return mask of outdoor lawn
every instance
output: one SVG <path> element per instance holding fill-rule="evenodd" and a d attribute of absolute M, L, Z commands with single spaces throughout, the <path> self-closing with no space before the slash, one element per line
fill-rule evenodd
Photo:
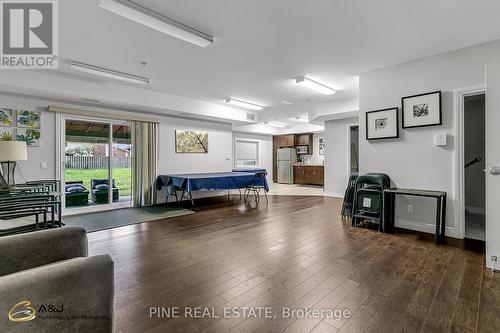
<path fill-rule="evenodd" d="M 83 181 L 85 187 L 90 191 L 91 189 L 91 179 L 108 179 L 108 169 L 66 169 L 65 177 L 67 181 Z M 114 168 L 113 171 L 113 176 L 116 185 L 119 190 L 119 197 L 127 196 L 131 195 L 131 168 Z"/>

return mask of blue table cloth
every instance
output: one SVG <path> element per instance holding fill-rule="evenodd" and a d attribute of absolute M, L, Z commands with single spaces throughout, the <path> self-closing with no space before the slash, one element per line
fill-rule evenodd
<path fill-rule="evenodd" d="M 162 187 L 173 186 L 188 192 L 204 190 L 219 190 L 240 189 L 245 188 L 252 183 L 255 173 L 249 172 L 220 172 L 216 173 L 204 173 L 184 174 L 162 175 L 158 176 L 157 181 L 157 187 L 160 191 Z M 269 187 L 266 179 L 264 178 L 254 185 L 264 186 L 265 190 L 269 192 Z"/>

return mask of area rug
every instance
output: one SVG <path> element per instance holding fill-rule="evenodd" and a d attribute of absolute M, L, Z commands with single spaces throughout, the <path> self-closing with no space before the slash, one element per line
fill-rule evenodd
<path fill-rule="evenodd" d="M 64 217 L 63 220 L 66 226 L 79 226 L 84 228 L 87 232 L 91 232 L 114 228 L 147 222 L 186 215 L 194 213 L 193 211 L 181 208 L 171 207 L 166 207 L 162 205 L 157 205 L 157 206 L 138 208 L 125 208 L 99 212 L 82 214 Z"/>

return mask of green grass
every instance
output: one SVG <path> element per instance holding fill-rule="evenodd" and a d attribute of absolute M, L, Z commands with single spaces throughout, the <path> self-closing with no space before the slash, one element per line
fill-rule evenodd
<path fill-rule="evenodd" d="M 91 179 L 108 179 L 108 169 L 66 169 L 65 177 L 67 181 L 83 181 L 85 187 L 90 191 L 91 189 L 90 182 L 91 184 Z M 117 168 L 113 170 L 113 177 L 115 180 L 116 185 L 119 190 L 119 197 L 131 195 L 131 168 Z"/>

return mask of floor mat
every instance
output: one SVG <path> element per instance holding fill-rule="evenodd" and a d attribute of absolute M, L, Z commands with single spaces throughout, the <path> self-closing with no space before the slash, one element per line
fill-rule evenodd
<path fill-rule="evenodd" d="M 63 218 L 63 222 L 68 226 L 81 226 L 88 232 L 96 231 L 119 227 L 174 217 L 195 213 L 193 211 L 181 208 L 171 207 L 166 207 L 162 205 L 157 205 L 157 206 L 138 208 L 125 208 L 99 212 L 82 214 L 64 217 Z"/>

